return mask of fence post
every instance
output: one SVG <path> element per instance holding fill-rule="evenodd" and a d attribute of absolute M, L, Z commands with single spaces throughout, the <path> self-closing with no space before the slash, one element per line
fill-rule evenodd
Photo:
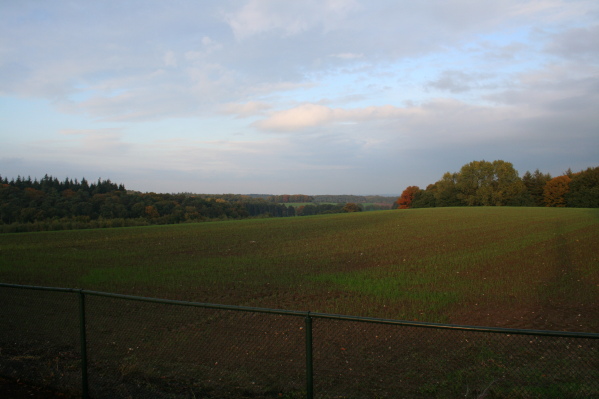
<path fill-rule="evenodd" d="M 78 290 L 79 302 L 80 337 L 81 362 L 82 382 L 82 399 L 89 399 L 88 382 L 88 374 L 87 353 L 86 330 L 85 303 L 85 298 L 84 294 L 82 290 Z"/>
<path fill-rule="evenodd" d="M 306 399 L 313 399 L 313 359 L 312 336 L 312 319 L 310 316 L 310 312 L 308 312 L 305 319 L 306 337 Z"/>

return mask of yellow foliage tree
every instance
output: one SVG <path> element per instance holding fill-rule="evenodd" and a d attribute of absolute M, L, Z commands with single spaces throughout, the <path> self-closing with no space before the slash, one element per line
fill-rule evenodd
<path fill-rule="evenodd" d="M 548 181 L 545 186 L 543 191 L 545 204 L 548 207 L 566 207 L 566 195 L 570 190 L 569 186 L 572 179 L 566 175 L 562 175 L 554 178 Z"/>

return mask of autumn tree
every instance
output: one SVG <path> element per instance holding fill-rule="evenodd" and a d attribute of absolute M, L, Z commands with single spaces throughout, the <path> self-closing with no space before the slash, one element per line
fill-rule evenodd
<path fill-rule="evenodd" d="M 342 208 L 343 210 L 343 212 L 357 212 L 361 211 L 361 209 L 358 204 L 354 203 L 346 203 L 344 207 Z"/>
<path fill-rule="evenodd" d="M 566 175 L 562 175 L 564 176 L 559 176 L 548 181 L 544 189 L 544 195 L 545 205 L 548 207 L 566 207 L 566 195 L 570 190 L 570 183 L 572 179 Z"/>
<path fill-rule="evenodd" d="M 151 219 L 158 218 L 160 215 L 155 207 L 151 205 L 149 205 L 145 207 L 145 216 Z"/>
<path fill-rule="evenodd" d="M 413 201 L 416 194 L 420 191 L 421 191 L 419 187 L 417 186 L 408 186 L 402 193 L 398 200 L 397 199 L 398 209 L 407 209 L 411 207 Z"/>

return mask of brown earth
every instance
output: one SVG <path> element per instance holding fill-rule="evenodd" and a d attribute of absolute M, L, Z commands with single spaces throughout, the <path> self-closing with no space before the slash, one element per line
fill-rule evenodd
<path fill-rule="evenodd" d="M 7 399 L 74 399 L 74 397 L 42 387 L 35 386 L 27 384 L 18 380 L 12 380 L 0 377 L 0 397 Z"/>
<path fill-rule="evenodd" d="M 466 312 L 452 314 L 451 323 L 465 325 L 508 328 L 513 329 L 521 329 L 595 333 L 599 332 L 599 307 L 592 304 L 578 304 L 575 308 L 565 305 L 539 306 L 507 306 L 502 309 L 494 305 L 479 304 L 474 306 Z"/>

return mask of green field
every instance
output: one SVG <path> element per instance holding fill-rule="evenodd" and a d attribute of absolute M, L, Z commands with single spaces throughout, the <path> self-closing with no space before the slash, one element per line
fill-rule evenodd
<path fill-rule="evenodd" d="M 391 318 L 478 325 L 599 332 L 599 213 L 598 209 L 546 208 L 461 207 L 370 212 L 291 218 L 279 218 L 158 226 L 0 235 L 0 282 L 80 288 L 163 298 Z"/>

